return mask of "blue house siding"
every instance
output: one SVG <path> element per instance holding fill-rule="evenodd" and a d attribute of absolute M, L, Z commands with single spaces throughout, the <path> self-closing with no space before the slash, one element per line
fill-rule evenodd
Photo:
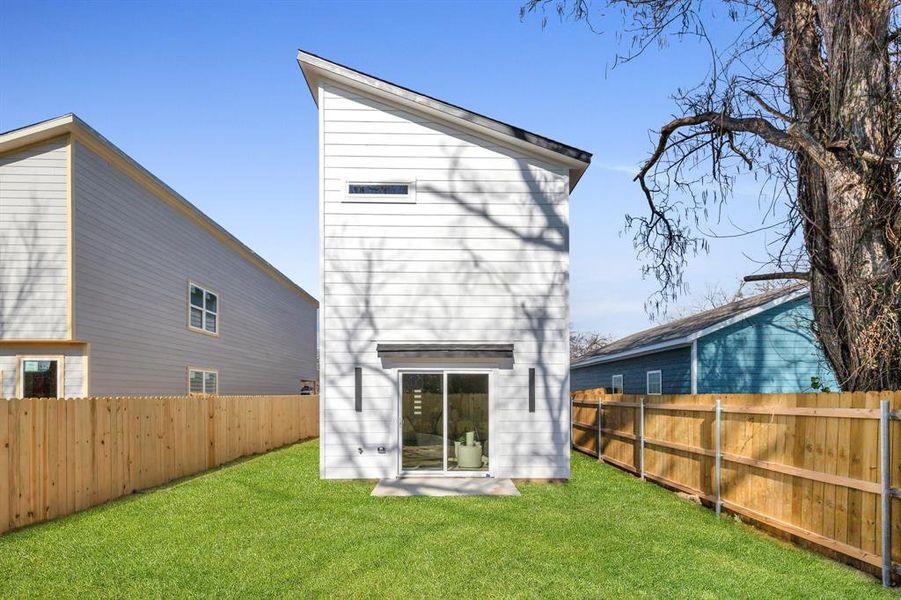
<path fill-rule="evenodd" d="M 838 389 L 834 376 L 811 331 L 812 315 L 809 299 L 805 297 L 778 306 L 703 337 L 697 341 L 698 375 L 698 393 L 789 393 L 810 391 L 811 377 L 818 376 L 824 385 Z"/>
<path fill-rule="evenodd" d="M 624 383 L 624 392 L 628 394 L 646 394 L 646 371 L 660 370 L 662 378 L 662 390 L 664 394 L 675 394 L 690 393 L 691 350 L 689 346 L 616 361 L 571 369 L 571 390 L 591 389 L 601 387 L 611 390 L 612 376 L 622 374 Z"/>

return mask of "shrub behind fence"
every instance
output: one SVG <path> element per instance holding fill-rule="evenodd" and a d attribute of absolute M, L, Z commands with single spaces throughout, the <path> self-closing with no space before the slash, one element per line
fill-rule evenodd
<path fill-rule="evenodd" d="M 901 553 L 901 501 L 898 488 L 901 484 L 901 428 L 898 411 L 901 406 L 901 392 L 862 393 L 691 395 L 640 396 L 605 394 L 603 389 L 573 392 L 573 447 L 652 481 L 698 497 L 706 504 L 727 510 L 866 569 L 897 576 Z M 880 448 L 883 438 L 887 443 L 889 463 L 884 474 Z M 889 400 L 885 413 L 881 411 L 881 400 Z M 889 432 L 882 437 L 881 426 Z"/>
<path fill-rule="evenodd" d="M 66 515 L 128 494 L 206 470 L 241 457 L 262 452 L 318 435 L 318 396 L 238 396 L 192 397 L 100 397 L 69 399 L 0 399 L 0 532 Z"/>

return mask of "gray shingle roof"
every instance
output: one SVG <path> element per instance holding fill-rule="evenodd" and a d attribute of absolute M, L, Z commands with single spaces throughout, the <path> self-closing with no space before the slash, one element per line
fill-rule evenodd
<path fill-rule="evenodd" d="M 806 289 L 806 284 L 798 284 L 748 297 L 715 308 L 669 322 L 625 337 L 610 343 L 588 356 L 583 357 L 572 365 L 577 366 L 582 362 L 628 352 L 639 352 L 643 348 L 680 340 L 778 299 L 791 296 L 800 296 L 802 291 Z"/>

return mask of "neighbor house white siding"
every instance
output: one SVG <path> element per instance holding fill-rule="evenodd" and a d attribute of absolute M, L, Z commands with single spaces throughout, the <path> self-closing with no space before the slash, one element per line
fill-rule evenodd
<path fill-rule="evenodd" d="M 294 290 L 274 279 L 197 222 L 157 196 L 130 176 L 79 142 L 74 148 L 74 224 L 75 336 L 90 343 L 90 394 L 96 395 L 186 394 L 188 366 L 219 370 L 219 394 L 286 394 L 299 392 L 301 378 L 316 378 L 317 309 Z M 188 329 L 188 280 L 219 293 L 219 336 L 207 335 Z"/>
<path fill-rule="evenodd" d="M 86 395 L 86 374 L 88 360 L 85 347 L 80 345 L 42 344 L 16 344 L 14 345 L 0 345 L 0 398 L 13 398 L 19 396 L 18 385 L 21 374 L 19 370 L 19 358 L 61 358 L 63 365 L 63 383 L 62 396 L 70 398 L 82 397 Z"/>
<path fill-rule="evenodd" d="M 398 472 L 398 372 L 383 368 L 375 350 L 378 343 L 415 342 L 473 342 L 514 343 L 514 366 L 495 372 L 490 439 L 491 469 L 496 476 L 547 478 L 569 477 L 568 282 L 568 168 L 550 164 L 421 116 L 325 82 L 319 92 L 321 138 L 323 290 L 321 324 L 323 363 L 322 475 L 329 478 L 393 476 Z M 415 203 L 345 202 L 346 182 L 415 182 Z M 363 412 L 354 412 L 354 367 L 363 367 Z M 528 368 L 537 368 L 536 412 L 528 413 Z M 379 455 L 379 445 L 391 450 Z"/>
<path fill-rule="evenodd" d="M 65 137 L 0 157 L 0 340 L 66 339 L 68 335 L 68 268 L 67 141 Z"/>

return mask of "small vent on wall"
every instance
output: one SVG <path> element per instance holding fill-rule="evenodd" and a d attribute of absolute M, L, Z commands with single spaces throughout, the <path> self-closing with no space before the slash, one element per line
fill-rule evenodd
<path fill-rule="evenodd" d="M 529 412 L 534 414 L 535 410 L 535 368 L 529 368 Z"/>
<path fill-rule="evenodd" d="M 355 382 L 355 412 L 362 412 L 362 368 L 357 366 L 354 370 Z"/>

